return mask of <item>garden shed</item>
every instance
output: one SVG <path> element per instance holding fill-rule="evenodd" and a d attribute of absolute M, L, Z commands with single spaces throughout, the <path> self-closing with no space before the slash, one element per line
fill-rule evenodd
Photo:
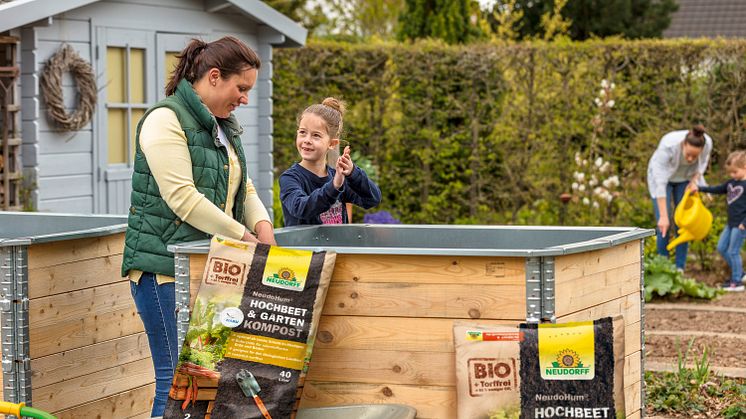
<path fill-rule="evenodd" d="M 5 150 L 20 166 L 14 176 L 20 178 L 18 192 L 28 209 L 72 213 L 125 214 L 129 206 L 130 182 L 133 162 L 135 129 L 138 121 L 148 107 L 164 97 L 164 86 L 178 54 L 192 37 L 209 41 L 228 35 L 239 37 L 259 54 L 262 64 L 257 84 L 250 94 L 249 104 L 234 111 L 244 129 L 242 140 L 246 153 L 249 171 L 260 197 L 270 211 L 272 207 L 272 48 L 277 47 L 299 47 L 305 43 L 307 30 L 259 0 L 15 0 L 0 4 L 0 35 L 14 37 L 18 41 L 0 47 L 0 57 L 14 62 L 0 63 L 4 67 L 16 67 L 21 70 L 13 77 L 14 91 L 8 98 L 9 106 L 6 118 L 18 127 Z M 98 92 L 92 117 L 82 128 L 74 130 L 63 129 L 48 115 L 40 80 L 46 61 L 66 44 L 71 46 L 83 61 L 89 62 L 95 75 Z M 62 84 L 65 111 L 73 112 L 77 103 L 75 78 L 69 73 L 63 73 Z"/>

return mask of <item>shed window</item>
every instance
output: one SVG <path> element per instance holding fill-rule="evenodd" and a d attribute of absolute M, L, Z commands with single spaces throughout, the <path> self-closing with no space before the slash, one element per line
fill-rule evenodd
<path fill-rule="evenodd" d="M 108 164 L 121 164 L 132 165 L 135 150 L 134 143 L 137 124 L 147 108 L 146 99 L 146 69 L 145 50 L 140 48 L 120 47 L 107 47 L 106 56 L 107 64 L 107 86 L 108 158 Z"/>

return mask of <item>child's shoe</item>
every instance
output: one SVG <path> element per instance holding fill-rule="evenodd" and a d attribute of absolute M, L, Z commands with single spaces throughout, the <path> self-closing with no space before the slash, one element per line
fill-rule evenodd
<path fill-rule="evenodd" d="M 743 283 L 736 283 L 732 282 L 727 285 L 726 287 L 725 283 L 722 287 L 723 290 L 729 292 L 743 292 L 746 288 L 746 287 L 744 287 Z"/>

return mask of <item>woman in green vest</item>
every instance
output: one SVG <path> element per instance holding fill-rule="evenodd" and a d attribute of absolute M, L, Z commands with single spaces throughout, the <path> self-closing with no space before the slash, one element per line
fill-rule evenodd
<path fill-rule="evenodd" d="M 138 124 L 131 199 L 121 275 L 131 278 L 131 291 L 148 337 L 155 371 L 156 393 L 151 416 L 160 418 L 163 414 L 181 343 L 177 341 L 173 254 L 167 250 L 167 245 L 211 238 L 215 234 L 246 241 L 275 244 L 273 227 L 265 207 L 260 200 L 246 171 L 246 160 L 241 143 L 242 128 L 232 113 L 237 107 L 248 103 L 248 93 L 256 83 L 260 60 L 254 51 L 234 37 L 225 37 L 209 43 L 193 39 L 178 57 L 179 61 L 166 88 L 167 98 L 150 108 Z"/>

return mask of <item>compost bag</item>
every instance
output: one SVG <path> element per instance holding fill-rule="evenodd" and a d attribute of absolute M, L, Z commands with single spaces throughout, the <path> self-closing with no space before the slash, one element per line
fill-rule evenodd
<path fill-rule="evenodd" d="M 164 417 L 173 419 L 222 418 L 239 419 L 262 418 L 289 418 L 295 404 L 298 384 L 307 370 L 318 324 L 336 258 L 333 252 L 316 252 L 241 242 L 216 237 L 212 240 L 200 288 L 193 306 L 188 330 L 176 370 Z"/>
<path fill-rule="evenodd" d="M 454 326 L 458 398 L 458 417 L 462 419 L 544 419 L 567 418 L 624 418 L 624 329 L 622 316 L 591 321 L 556 324 L 521 324 L 518 328 L 505 326 L 489 327 L 458 324 Z"/>

